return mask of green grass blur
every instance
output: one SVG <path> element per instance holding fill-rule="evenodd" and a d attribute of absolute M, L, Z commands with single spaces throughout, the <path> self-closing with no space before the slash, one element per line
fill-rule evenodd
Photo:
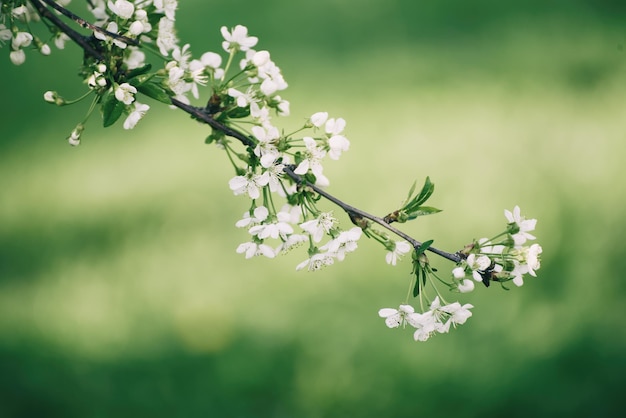
<path fill-rule="evenodd" d="M 275 260 L 245 259 L 233 251 L 248 235 L 233 226 L 247 208 L 246 199 L 232 196 L 227 181 L 234 175 L 222 150 L 202 144 L 209 131 L 180 112 L 160 108 L 157 103 L 135 130 L 102 129 L 96 116 L 89 121 L 80 148 L 70 148 L 65 139 L 86 110 L 87 104 L 56 109 L 40 98 L 50 88 L 68 96 L 79 95 L 83 86 L 76 76 L 81 52 L 73 46 L 44 58 L 31 53 L 22 67 L 11 66 L 6 45 L 0 50 L 0 90 L 4 107 L 0 113 L 0 417 L 408 417 L 422 415 L 467 417 L 616 416 L 623 410 L 620 394 L 626 383 L 626 333 L 623 326 L 625 205 L 626 109 L 626 7 L 619 1 L 411 1 L 224 2 L 217 4 L 196 0 L 181 2 L 178 18 L 180 38 L 191 43 L 192 52 L 219 51 L 219 26 L 242 23 L 261 39 L 256 49 L 269 49 L 291 87 L 282 96 L 291 101 L 292 116 L 282 126 L 293 127 L 320 109 L 345 118 L 352 149 L 338 162 L 329 161 L 324 169 L 331 180 L 330 192 L 365 210 L 384 215 L 403 199 L 413 180 L 429 175 L 437 187 L 431 203 L 445 211 L 402 228 L 413 235 L 452 252 L 473 239 L 500 231 L 504 224 L 503 209 L 519 204 L 524 215 L 539 218 L 536 234 L 544 250 L 539 276 L 508 292 L 495 286 L 461 297 L 476 306 L 468 324 L 424 343 L 414 343 L 409 331 L 387 330 L 376 311 L 402 302 L 408 285 L 409 260 L 392 269 L 384 263 L 384 251 L 366 239 L 344 262 L 315 273 L 295 272 L 294 266 L 306 256 L 302 251 Z M 438 259 L 434 264 L 446 272 L 452 265 Z"/>

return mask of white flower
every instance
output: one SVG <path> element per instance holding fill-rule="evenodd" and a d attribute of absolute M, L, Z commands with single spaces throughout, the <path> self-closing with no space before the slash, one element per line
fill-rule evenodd
<path fill-rule="evenodd" d="M 62 32 L 60 32 L 55 36 L 54 41 L 55 46 L 59 49 L 64 49 L 65 47 L 65 43 L 70 40 L 69 36 Z"/>
<path fill-rule="evenodd" d="M 296 270 L 298 271 L 303 269 L 306 267 L 310 271 L 316 271 L 326 266 L 334 263 L 334 258 L 332 254 L 326 253 L 317 253 L 312 256 L 308 259 L 304 261 L 297 265 Z"/>
<path fill-rule="evenodd" d="M 334 225 L 336 224 L 337 220 L 333 217 L 331 212 L 326 212 L 320 214 L 317 218 L 300 224 L 300 227 L 305 231 L 310 234 L 314 242 L 320 242 L 324 234 L 327 234 Z"/>
<path fill-rule="evenodd" d="M 524 264 L 524 265 L 520 264 L 518 261 L 514 261 L 514 269 L 508 273 L 513 277 L 513 282 L 516 286 L 520 287 L 524 284 L 523 277 L 524 274 L 528 273 L 528 266 Z"/>
<path fill-rule="evenodd" d="M 491 264 L 491 259 L 484 255 L 477 255 L 473 253 L 467 257 L 466 262 L 472 271 L 473 276 L 475 280 L 479 282 L 484 281 L 480 273 L 488 269 Z"/>
<path fill-rule="evenodd" d="M 257 121 L 263 124 L 269 124 L 270 117 L 269 116 L 269 108 L 265 106 L 261 107 L 255 102 L 250 102 L 250 114 L 252 118 L 257 119 Z"/>
<path fill-rule="evenodd" d="M 542 252 L 542 247 L 538 244 L 532 244 L 528 249 L 526 255 L 526 262 L 528 266 L 529 274 L 536 277 L 535 269 L 537 271 L 540 267 L 540 263 L 539 256 Z"/>
<path fill-rule="evenodd" d="M 135 7 L 133 3 L 125 0 L 116 0 L 115 3 L 109 0 L 107 4 L 109 9 L 115 14 L 123 19 L 129 19 L 133 15 Z"/>
<path fill-rule="evenodd" d="M 276 239 L 280 237 L 284 242 L 288 236 L 294 232 L 292 227 L 289 223 L 290 216 L 288 213 L 280 212 L 276 214 L 277 220 L 275 223 L 256 225 L 249 229 L 249 233 L 256 236 L 261 239 L 272 238 Z"/>
<path fill-rule="evenodd" d="M 474 286 L 474 281 L 473 281 L 469 279 L 464 279 L 458 284 L 457 289 L 462 293 L 468 293 L 474 290 L 475 284 Z"/>
<path fill-rule="evenodd" d="M 87 7 L 98 21 L 97 23 L 100 27 L 109 17 L 106 10 L 106 4 L 104 0 L 97 0 L 95 1 L 87 2 Z"/>
<path fill-rule="evenodd" d="M 465 277 L 465 270 L 462 266 L 458 266 L 452 270 L 453 277 L 457 279 L 461 279 Z"/>
<path fill-rule="evenodd" d="M 284 166 L 283 164 L 275 164 L 267 167 L 259 177 L 258 182 L 259 185 L 264 186 L 268 185 L 271 192 L 276 192 L 281 189 L 281 185 L 280 178 L 283 172 Z"/>
<path fill-rule="evenodd" d="M 7 41 L 12 39 L 12 34 L 11 30 L 7 28 L 4 24 L 0 23 L 0 41 Z"/>
<path fill-rule="evenodd" d="M 412 325 L 415 323 L 411 316 L 415 311 L 413 307 L 409 305 L 400 305 L 399 309 L 387 308 L 383 308 L 379 310 L 378 314 L 381 318 L 385 318 L 385 324 L 390 328 L 396 328 L 409 322 Z"/>
<path fill-rule="evenodd" d="M 259 141 L 257 146 L 254 151 L 254 154 L 261 157 L 261 165 L 266 168 L 270 167 L 280 155 L 275 145 L 276 140 L 279 138 L 280 134 L 277 128 L 268 124 L 266 127 L 256 126 L 252 127 L 252 135 Z"/>
<path fill-rule="evenodd" d="M 29 14 L 27 7 L 23 5 L 21 5 L 11 10 L 11 15 L 19 18 L 23 17 L 24 19 L 28 18 Z"/>
<path fill-rule="evenodd" d="M 27 32 L 17 32 L 13 38 L 12 39 L 12 49 L 17 50 L 24 47 L 28 47 L 31 43 L 33 39 L 33 35 L 31 33 Z"/>
<path fill-rule="evenodd" d="M 157 42 L 157 46 L 159 47 L 161 55 L 167 56 L 170 50 L 172 50 L 177 46 L 178 40 L 175 34 L 174 29 L 174 21 L 166 17 L 164 17 L 159 20 Z"/>
<path fill-rule="evenodd" d="M 219 68 L 222 62 L 222 58 L 219 54 L 212 52 L 207 52 L 203 54 L 202 55 L 200 59 L 204 66 L 214 69 L 215 69 Z"/>
<path fill-rule="evenodd" d="M 227 27 L 221 27 L 221 33 L 225 40 L 222 44 L 224 50 L 228 52 L 240 50 L 241 51 L 247 51 L 258 43 L 258 37 L 248 36 L 248 31 L 246 27 L 238 24 L 230 33 Z"/>
<path fill-rule="evenodd" d="M 252 215 L 248 212 L 245 212 L 242 219 L 236 222 L 236 227 L 246 227 L 255 225 L 263 221 L 268 217 L 269 213 L 268 209 L 264 206 L 260 206 L 255 208 Z"/>
<path fill-rule="evenodd" d="M 236 104 L 237 102 L 238 107 L 246 107 L 250 103 L 254 101 L 254 93 L 251 88 L 245 93 L 239 91 L 239 90 L 232 88 L 228 88 L 228 95 L 236 99 Z"/>
<path fill-rule="evenodd" d="M 357 249 L 357 242 L 360 238 L 362 234 L 362 229 L 358 227 L 354 227 L 349 230 L 341 232 L 338 237 L 330 241 L 319 249 L 323 251 L 334 255 L 339 261 L 343 261 L 346 253 L 352 252 Z"/>
<path fill-rule="evenodd" d="M 409 252 L 412 248 L 410 244 L 406 241 L 395 242 L 395 248 L 391 251 L 387 252 L 386 257 L 386 263 L 395 266 L 399 258 Z"/>
<path fill-rule="evenodd" d="M 42 46 L 41 44 L 40 50 L 41 54 L 46 56 L 51 54 L 51 49 L 49 45 L 47 44 L 43 44 Z"/>
<path fill-rule="evenodd" d="M 196 99 L 200 97 L 199 96 L 198 85 L 205 86 L 208 82 L 208 77 L 205 73 L 205 68 L 201 61 L 195 59 L 190 62 L 187 70 L 188 74 L 192 81 L 191 86 L 192 84 L 191 90 L 193 95 Z"/>
<path fill-rule="evenodd" d="M 310 122 L 316 127 L 321 127 L 326 121 L 328 117 L 328 113 L 326 112 L 317 112 L 310 117 Z"/>
<path fill-rule="evenodd" d="M 134 102 L 133 106 L 135 106 L 133 110 L 124 121 L 123 126 L 124 129 L 133 129 L 136 125 L 143 117 L 150 108 L 150 105 L 144 104 L 138 102 Z"/>
<path fill-rule="evenodd" d="M 282 117 L 289 116 L 290 112 L 290 102 L 286 100 L 281 99 L 280 96 L 275 96 L 274 100 L 275 99 L 278 100 L 277 110 L 277 114 Z"/>
<path fill-rule="evenodd" d="M 465 323 L 468 318 L 472 316 L 472 312 L 468 311 L 475 306 L 469 304 L 465 304 L 461 306 L 459 302 L 454 302 L 454 303 L 441 307 L 441 311 L 448 313 L 450 316 L 449 320 L 455 325 L 461 325 Z"/>
<path fill-rule="evenodd" d="M 255 174 L 251 172 L 247 172 L 246 176 L 237 176 L 233 178 L 229 181 L 229 186 L 236 196 L 237 195 L 247 193 L 251 199 L 255 199 L 259 198 L 260 194 L 259 188 L 263 186 L 259 182 L 260 176 Z"/>
<path fill-rule="evenodd" d="M 145 53 L 140 50 L 134 47 L 132 47 L 129 54 L 124 58 L 124 62 L 129 69 L 133 69 L 138 68 L 144 65 L 145 61 Z"/>
<path fill-rule="evenodd" d="M 330 158 L 334 160 L 338 160 L 342 152 L 349 150 L 350 143 L 347 138 L 341 135 L 334 135 L 328 140 L 328 144 L 330 149 L 328 154 Z"/>
<path fill-rule="evenodd" d="M 128 83 L 121 83 L 115 90 L 115 95 L 116 99 L 122 102 L 127 105 L 131 104 L 135 100 L 134 96 L 137 92 L 136 88 Z"/>
<path fill-rule="evenodd" d="M 152 26 L 148 19 L 147 11 L 139 9 L 141 10 L 136 10 L 135 15 L 134 14 L 135 22 L 132 24 L 140 23 L 142 27 L 140 33 L 147 33 L 151 31 L 152 30 Z"/>
<path fill-rule="evenodd" d="M 178 4 L 178 0 L 154 0 L 153 3 L 156 9 L 156 13 L 164 13 L 169 20 L 174 21 L 175 19 L 175 12 L 177 8 Z"/>
<path fill-rule="evenodd" d="M 528 220 L 521 216 L 519 206 L 515 206 L 513 212 L 506 210 L 504 212 L 505 216 L 509 222 L 509 225 L 513 227 L 513 230 L 520 230 L 517 232 L 512 234 L 516 246 L 522 245 L 528 240 L 534 240 L 536 237 L 528 233 L 529 231 L 533 231 L 535 228 L 537 220 L 533 219 Z"/>
<path fill-rule="evenodd" d="M 326 122 L 325 127 L 326 133 L 332 136 L 333 135 L 337 135 L 341 133 L 344 129 L 346 124 L 346 121 L 342 118 L 334 119 L 336 118 L 331 118 Z"/>
<path fill-rule="evenodd" d="M 189 50 L 191 44 L 186 44 L 181 48 L 178 46 L 174 47 L 172 53 L 172 57 L 178 64 L 181 68 L 186 69 L 190 58 L 191 58 L 191 53 Z"/>
<path fill-rule="evenodd" d="M 316 141 L 311 137 L 304 137 L 303 141 L 306 147 L 306 151 L 304 154 L 304 158 L 294 171 L 295 174 L 304 175 L 310 170 L 316 176 L 317 182 L 321 185 L 328 185 L 329 183 L 328 179 L 323 174 L 323 168 L 321 164 L 321 158 L 322 160 L 327 153 L 322 148 L 318 147 Z"/>
<path fill-rule="evenodd" d="M 127 47 L 126 43 L 123 42 L 118 39 L 113 39 L 106 35 L 97 31 L 93 32 L 95 38 L 105 41 L 112 40 L 113 44 L 123 49 Z M 116 22 L 112 21 L 106 26 L 106 30 L 111 33 L 118 34 L 118 26 Z"/>
<path fill-rule="evenodd" d="M 269 258 L 274 258 L 275 256 L 274 250 L 269 246 L 265 244 L 259 244 L 255 242 L 247 242 L 239 245 L 235 252 L 240 253 L 245 253 L 245 258 L 247 259 L 257 256 L 262 255 Z"/>
<path fill-rule="evenodd" d="M 417 341 L 425 341 L 429 339 L 431 335 L 435 332 L 436 328 L 441 325 L 433 314 L 432 310 L 422 313 L 414 313 L 410 314 L 408 318 L 408 322 L 417 329 L 414 333 L 414 339 Z"/>
<path fill-rule="evenodd" d="M 293 248 L 298 246 L 308 241 L 308 237 L 306 235 L 296 234 L 290 234 L 287 238 L 283 243 L 278 246 L 275 250 L 276 254 L 281 253 L 285 253 Z"/>

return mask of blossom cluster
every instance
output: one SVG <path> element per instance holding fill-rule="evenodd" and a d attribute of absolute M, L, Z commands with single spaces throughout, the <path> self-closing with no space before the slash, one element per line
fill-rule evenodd
<path fill-rule="evenodd" d="M 42 55 L 48 55 L 52 52 L 49 45 L 38 37 L 30 32 L 29 27 L 29 22 L 35 22 L 39 20 L 39 16 L 29 3 L 24 4 L 21 2 L 2 2 L 0 5 L 0 46 L 10 41 L 10 51 L 9 56 L 12 63 L 16 65 L 20 65 L 24 63 L 26 58 L 25 49 L 30 48 L 37 49 Z M 55 43 L 59 49 L 63 49 L 68 36 L 59 36 L 54 39 Z"/>
<path fill-rule="evenodd" d="M 470 310 L 474 306 L 470 304 L 461 305 L 459 302 L 456 302 L 442 306 L 439 296 L 436 296 L 430 305 L 429 309 L 422 313 L 417 313 L 411 305 L 404 304 L 400 305 L 398 309 L 390 308 L 384 308 L 379 310 L 379 316 L 385 319 L 385 324 L 390 328 L 397 328 L 408 324 L 416 329 L 413 336 L 416 341 L 426 341 L 436 333 L 448 333 L 451 326 L 464 324 L 472 314 Z"/>
<path fill-rule="evenodd" d="M 468 276 L 476 282 L 481 282 L 489 287 L 491 281 L 504 283 L 511 281 L 517 286 L 522 286 L 524 282 L 523 276 L 527 274 L 536 277 L 536 272 L 540 267 L 540 256 L 543 247 L 536 243 L 528 245 L 528 241 L 537 239 L 530 232 L 536 228 L 537 219 L 527 219 L 521 215 L 519 206 L 515 206 L 514 211 L 505 210 L 505 217 L 509 221 L 506 231 L 491 239 L 481 238 L 467 247 L 467 257 L 453 269 L 452 274 L 458 286 L 458 291 L 467 292 L 474 290 L 474 282 Z"/>
<path fill-rule="evenodd" d="M 437 275 L 436 270 L 431 268 L 425 256 L 414 257 L 414 271 L 416 275 L 414 286 L 414 295 L 420 297 L 420 306 L 424 305 L 426 281 L 436 290 L 438 285 L 446 285 L 449 290 L 461 293 L 467 293 L 474 290 L 475 282 L 481 282 L 488 287 L 492 281 L 503 284 L 511 280 L 517 287 L 523 285 L 523 275 L 528 274 L 535 277 L 540 265 L 541 245 L 534 243 L 528 246 L 528 241 L 537 239 L 530 232 L 534 231 L 537 219 L 527 219 L 521 215 L 520 207 L 516 205 L 513 211 L 505 210 L 505 216 L 508 222 L 505 231 L 491 239 L 484 238 L 477 240 L 458 253 L 462 259 L 452 271 L 452 281 L 448 282 Z M 443 298 L 437 289 L 437 295 L 431 303 L 429 309 L 421 313 L 415 312 L 414 308 L 406 302 L 397 309 L 385 308 L 379 310 L 379 316 L 385 319 L 386 325 L 390 328 L 396 328 L 407 324 L 415 328 L 414 337 L 415 341 L 425 341 L 436 333 L 448 333 L 450 326 L 463 325 L 472 314 L 470 310 L 474 306 L 470 304 L 462 305 L 458 302 L 440 305 Z"/>

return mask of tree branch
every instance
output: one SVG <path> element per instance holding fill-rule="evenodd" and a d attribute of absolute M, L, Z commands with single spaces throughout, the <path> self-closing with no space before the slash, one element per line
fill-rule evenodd
<path fill-rule="evenodd" d="M 90 23 L 78 16 L 73 13 L 67 9 L 59 5 L 53 0 L 36 0 L 37 2 L 42 1 L 56 10 L 60 13 L 78 23 L 81 27 L 95 31 L 130 45 L 137 46 L 140 44 L 136 39 L 129 38 L 125 36 L 110 32 L 105 29 Z"/>
<path fill-rule="evenodd" d="M 349 215 L 352 220 L 360 218 L 364 218 L 376 223 L 398 236 L 411 243 L 414 248 L 418 248 L 422 243 L 387 223 L 384 219 L 368 213 L 348 204 L 313 184 L 294 172 L 294 166 L 285 166 L 283 172 L 297 183 L 305 185 L 320 195 L 343 209 Z M 250 147 L 256 146 L 256 143 L 248 136 L 227 126 L 216 120 L 203 108 L 195 107 L 184 103 L 174 98 L 171 98 L 172 104 L 177 107 L 186 112 L 196 119 L 206 123 L 215 129 L 225 134 L 238 140 L 243 144 Z M 430 246 L 427 251 L 429 251 L 456 263 L 460 262 L 463 259 L 459 253 L 450 253 Z"/>
<path fill-rule="evenodd" d="M 105 61 L 104 56 L 90 45 L 86 37 L 71 28 L 51 12 L 42 2 L 47 0 L 29 0 L 43 19 L 44 17 L 57 27 L 71 39 L 75 42 L 88 54 L 100 61 Z"/>
<path fill-rule="evenodd" d="M 30 0 L 41 16 L 49 20 L 65 33 L 88 53 L 100 61 L 105 61 L 104 57 L 89 44 L 86 37 L 73 30 L 47 9 L 42 2 L 48 4 L 56 10 L 78 23 L 83 27 L 100 32 L 129 44 L 138 45 L 136 41 L 107 31 L 91 24 L 50 0 Z M 349 216 L 353 223 L 363 228 L 358 222 L 361 219 L 367 219 L 378 224 L 389 231 L 411 243 L 416 250 L 422 243 L 403 232 L 392 226 L 382 218 L 368 213 L 348 204 L 313 184 L 294 172 L 294 166 L 285 166 L 283 172 L 298 184 L 304 185 L 343 209 Z M 257 143 L 249 136 L 231 128 L 213 118 L 206 108 L 192 106 L 172 97 L 170 99 L 172 104 L 190 115 L 195 119 L 207 124 L 214 129 L 240 141 L 243 145 L 254 148 Z M 451 253 L 429 246 L 429 251 L 456 263 L 460 262 L 463 258 L 460 253 Z"/>

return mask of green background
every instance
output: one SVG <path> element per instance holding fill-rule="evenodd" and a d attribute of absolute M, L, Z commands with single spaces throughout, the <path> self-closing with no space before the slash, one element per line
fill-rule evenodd
<path fill-rule="evenodd" d="M 615 416 L 622 410 L 626 360 L 624 246 L 626 78 L 626 3 L 619 1 L 317 1 L 313 2 L 253 1 L 206 2 L 182 1 L 177 16 L 180 37 L 197 56 L 208 50 L 221 52 L 219 26 L 243 24 L 260 39 L 257 49 L 268 49 L 290 85 L 282 96 L 291 101 L 291 117 L 274 123 L 293 128 L 321 109 L 346 119 L 351 151 L 325 165 L 331 192 L 363 210 L 383 215 L 396 208 L 413 181 L 429 175 L 438 188 L 430 202 L 445 212 L 402 227 L 413 236 L 453 252 L 475 238 L 498 233 L 504 226 L 503 209 L 519 204 L 524 215 L 538 218 L 536 234 L 544 250 L 539 276 L 508 292 L 494 286 L 461 296 L 461 302 L 475 304 L 473 317 L 457 330 L 416 344 L 408 330 L 388 330 L 376 312 L 381 307 L 395 307 L 404 299 L 411 266 L 407 259 L 394 268 L 385 264 L 383 249 L 364 239 L 346 261 L 312 274 L 293 269 L 305 256 L 303 249 L 277 259 L 245 259 L 234 251 L 249 235 L 233 226 L 247 208 L 247 199 L 233 196 L 227 182 L 234 175 L 222 150 L 203 144 L 209 130 L 181 113 L 144 98 L 153 108 L 133 132 L 123 130 L 120 123 L 105 130 L 96 116 L 89 121 L 80 148 L 70 148 L 65 139 L 87 110 L 87 102 L 59 109 L 42 101 L 43 91 L 55 90 L 70 98 L 85 91 L 77 75 L 81 54 L 74 45 L 43 58 L 30 51 L 24 66 L 11 66 L 6 45 L 0 50 L 0 90 L 3 106 L 0 116 L 0 417 L 407 417 L 425 415 L 466 417 Z M 431 261 L 445 273 L 453 265 L 433 257 Z"/>

